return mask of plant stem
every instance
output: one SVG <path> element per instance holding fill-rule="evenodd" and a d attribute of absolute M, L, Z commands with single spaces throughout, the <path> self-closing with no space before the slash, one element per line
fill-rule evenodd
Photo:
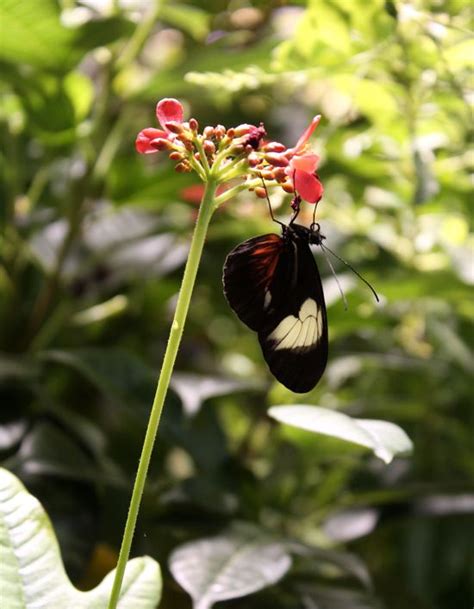
<path fill-rule="evenodd" d="M 118 72 L 129 66 L 139 54 L 150 35 L 155 25 L 157 19 L 162 7 L 163 1 L 161 0 L 154 0 L 148 14 L 143 19 L 135 30 L 127 45 L 118 59 L 115 66 Z"/>
<path fill-rule="evenodd" d="M 215 179 L 209 178 L 201 204 L 184 273 L 173 320 L 160 374 L 139 462 L 131 499 L 112 590 L 109 602 L 108 609 L 116 609 L 124 574 L 130 551 L 150 461 L 168 388 L 188 311 L 208 227 L 214 208 L 214 198 L 216 187 Z"/>
<path fill-rule="evenodd" d="M 223 203 L 228 200 L 234 197 L 241 192 L 250 188 L 254 188 L 261 185 L 261 179 L 255 179 L 255 180 L 243 182 L 233 187 L 226 190 L 221 194 L 215 198 L 215 205 L 216 209 Z"/>

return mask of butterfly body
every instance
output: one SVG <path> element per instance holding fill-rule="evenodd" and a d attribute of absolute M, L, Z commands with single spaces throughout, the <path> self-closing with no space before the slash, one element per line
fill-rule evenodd
<path fill-rule="evenodd" d="M 321 245 L 323 238 L 318 227 L 309 229 L 297 224 L 282 225 L 282 235 L 268 234 L 252 238 L 242 243 L 231 251 L 225 262 L 223 278 L 225 296 L 238 317 L 250 328 L 257 332 L 264 357 L 273 375 L 290 390 L 299 393 L 310 391 L 320 379 L 326 366 L 328 353 L 328 334 L 325 302 L 319 272 L 309 244 Z"/>

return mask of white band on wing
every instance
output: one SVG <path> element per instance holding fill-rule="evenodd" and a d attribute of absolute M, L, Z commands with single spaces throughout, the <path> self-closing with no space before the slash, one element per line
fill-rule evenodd
<path fill-rule="evenodd" d="M 323 324 L 321 310 L 318 308 L 315 300 L 309 298 L 304 301 L 301 307 L 297 317 L 291 315 L 284 318 L 276 327 L 267 338 L 276 342 L 275 349 L 307 349 L 313 347 L 321 337 Z"/>

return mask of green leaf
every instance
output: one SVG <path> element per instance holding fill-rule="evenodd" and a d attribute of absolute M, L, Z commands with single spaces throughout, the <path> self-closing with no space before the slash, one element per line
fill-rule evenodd
<path fill-rule="evenodd" d="M 282 578 L 291 566 L 291 559 L 283 544 L 272 539 L 258 529 L 248 526 L 239 526 L 219 536 L 197 540 L 186 544 L 176 549 L 171 555 L 169 566 L 174 577 L 192 598 L 194 609 L 209 609 L 217 602 L 241 597 L 260 590 L 275 583 Z"/>
<path fill-rule="evenodd" d="M 106 609 L 115 572 L 109 573 L 99 586 L 88 592 L 79 591 L 70 583 L 61 560 L 58 544 L 49 519 L 39 502 L 29 494 L 19 480 L 5 469 L 0 469 L 0 544 L 2 551 L 2 559 L 0 563 L 0 584 L 4 609 L 32 609 L 38 607 L 47 607 L 53 609 Z M 161 575 L 158 563 L 148 556 L 129 560 L 125 574 L 120 601 L 120 609 L 154 609 L 161 597 Z"/>
<path fill-rule="evenodd" d="M 74 350 L 54 350 L 42 352 L 41 359 L 48 362 L 53 362 L 70 367 L 78 372 L 93 384 L 109 398 L 129 406 L 140 405 L 147 407 L 151 402 L 156 381 L 154 372 L 135 355 L 123 349 L 85 348 Z"/>
<path fill-rule="evenodd" d="M 393 423 L 378 420 L 358 419 L 352 418 L 345 414 L 328 409 L 307 405 L 296 405 L 292 406 L 275 406 L 269 409 L 268 414 L 279 422 L 294 426 L 312 432 L 337 438 L 363 446 L 372 450 L 374 454 L 385 462 L 390 463 L 396 454 L 407 454 L 412 451 L 413 447 L 412 443 L 404 431 Z"/>
<path fill-rule="evenodd" d="M 190 5 L 174 3 L 172 4 L 167 4 L 162 7 L 160 11 L 160 18 L 172 25 L 186 32 L 195 39 L 199 41 L 204 39 L 207 35 L 209 31 L 210 15 L 205 11 L 200 8 Z"/>
<path fill-rule="evenodd" d="M 60 23 L 57 3 L 52 0 L 21 0 L 0 0 L 0 22 L 2 31 L 0 49 L 0 58 L 13 63 L 25 63 L 39 68 L 54 69 L 64 68 L 70 54 L 72 35 L 72 31 L 65 28 Z"/>
<path fill-rule="evenodd" d="M 200 410 L 202 403 L 211 398 L 229 394 L 250 389 L 252 384 L 241 380 L 232 379 L 215 376 L 206 376 L 188 373 L 183 373 L 175 372 L 171 380 L 171 385 L 182 401 L 184 410 L 188 416 L 193 416 Z"/>

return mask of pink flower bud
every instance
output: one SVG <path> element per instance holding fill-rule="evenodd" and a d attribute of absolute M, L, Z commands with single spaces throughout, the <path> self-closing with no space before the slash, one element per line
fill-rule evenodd
<path fill-rule="evenodd" d="M 267 152 L 277 152 L 277 153 L 281 152 L 286 151 L 286 147 L 282 144 L 278 142 L 269 142 L 264 145 L 264 151 Z"/>
<path fill-rule="evenodd" d="M 268 180 L 274 180 L 275 178 L 275 173 L 272 171 L 267 169 L 260 172 L 263 179 Z"/>
<path fill-rule="evenodd" d="M 168 139 L 160 138 L 155 138 L 157 139 L 153 139 L 150 143 L 150 146 L 154 148 L 157 151 L 169 150 L 172 149 L 172 145 Z"/>
<path fill-rule="evenodd" d="M 289 162 L 287 158 L 281 154 L 275 153 L 269 153 L 265 155 L 265 159 L 272 165 L 276 167 L 284 167 L 288 166 Z"/>
<path fill-rule="evenodd" d="M 215 133 L 214 133 L 217 140 L 221 140 L 224 136 L 226 134 L 226 130 L 224 126 L 222 125 L 217 125 L 214 130 Z"/>
<path fill-rule="evenodd" d="M 259 164 L 261 160 L 258 155 L 254 152 L 251 152 L 248 156 L 247 158 L 248 162 L 251 167 L 255 167 Z"/>
<path fill-rule="evenodd" d="M 186 161 L 182 161 L 175 166 L 175 170 L 179 173 L 187 173 L 191 171 L 192 170 L 190 165 Z"/>
<path fill-rule="evenodd" d="M 199 129 L 199 125 L 197 120 L 193 118 L 192 117 L 189 121 L 189 126 L 192 131 L 196 133 Z"/>
<path fill-rule="evenodd" d="M 275 168 L 273 173 L 275 178 L 278 182 L 282 182 L 286 181 L 287 177 L 287 175 L 285 169 L 281 167 L 277 167 L 279 168 Z"/>
<path fill-rule="evenodd" d="M 233 129 L 234 133 L 235 136 L 240 137 L 249 133 L 250 133 L 251 129 L 255 129 L 257 128 L 253 125 L 247 124 L 241 124 Z"/>
<path fill-rule="evenodd" d="M 267 194 L 265 188 L 261 187 L 256 187 L 255 190 L 255 194 L 260 198 L 266 198 Z"/>
<path fill-rule="evenodd" d="M 294 193 L 294 187 L 291 181 L 287 181 L 281 184 L 281 185 L 283 189 L 285 192 L 290 194 Z"/>
<path fill-rule="evenodd" d="M 210 156 L 214 154 L 216 150 L 216 148 L 213 142 L 209 140 L 205 140 L 203 143 L 203 147 L 205 152 L 206 152 L 206 155 Z"/>
<path fill-rule="evenodd" d="M 245 146 L 249 146 L 255 150 L 258 149 L 263 138 L 267 134 L 262 123 L 258 128 L 254 125 L 243 124 L 235 128 L 235 135 L 239 137 L 244 145 Z"/>
<path fill-rule="evenodd" d="M 181 123 L 174 121 L 167 121 L 169 122 L 165 123 L 165 128 L 169 131 L 176 134 L 182 134 L 185 130 L 184 125 Z"/>

